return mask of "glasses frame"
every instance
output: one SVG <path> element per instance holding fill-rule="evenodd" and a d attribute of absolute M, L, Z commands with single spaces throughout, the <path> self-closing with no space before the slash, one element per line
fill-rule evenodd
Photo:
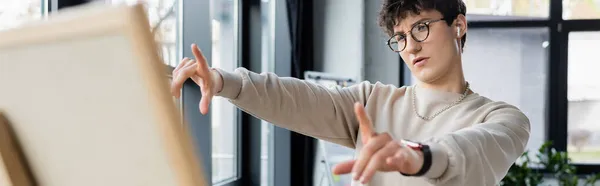
<path fill-rule="evenodd" d="M 401 34 L 406 34 L 407 36 L 410 31 L 410 35 L 412 37 L 414 41 L 421 42 L 425 41 L 428 37 L 430 33 L 430 24 L 444 20 L 445 20 L 445 18 L 441 18 L 441 19 L 430 20 L 418 22 L 414 24 L 408 32 L 400 33 L 396 33 L 389 38 L 386 42 L 386 45 L 394 52 L 400 52 L 404 51 L 407 45 L 407 39 L 404 39 L 404 43 L 403 48 L 399 50 L 395 50 L 391 45 L 391 40 L 395 37 Z M 419 26 L 420 25 L 425 25 L 427 29 L 427 34 L 424 39 L 420 40 L 417 39 L 412 32 L 413 31 L 415 27 Z"/>

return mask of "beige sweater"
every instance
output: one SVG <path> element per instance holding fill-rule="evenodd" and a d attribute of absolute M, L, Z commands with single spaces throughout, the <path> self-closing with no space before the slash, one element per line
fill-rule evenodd
<path fill-rule="evenodd" d="M 423 177 L 405 177 L 395 172 L 388 173 L 378 172 L 368 185 L 374 186 L 403 185 L 409 186 L 432 185 L 488 186 L 495 185 L 505 176 L 509 168 L 524 151 L 529 138 L 530 125 L 527 117 L 515 107 L 503 102 L 495 102 L 476 93 L 468 95 L 462 102 L 429 121 L 425 121 L 417 117 L 412 108 L 412 91 L 416 91 L 416 106 L 420 115 L 429 116 L 458 99 L 462 94 L 450 93 L 410 86 L 398 88 L 391 85 L 365 82 L 346 88 L 330 88 L 293 78 L 279 77 L 271 73 L 258 74 L 239 67 L 233 73 L 217 69 L 222 75 L 224 84 L 223 89 L 216 95 L 227 98 L 241 109 L 254 116 L 284 128 L 310 136 L 360 150 L 361 146 L 358 125 L 353 109 L 353 103 L 358 102 L 364 104 L 367 113 L 371 119 L 377 132 L 388 132 L 396 139 L 406 139 L 423 142 L 431 146 L 433 157 L 431 169 Z"/>

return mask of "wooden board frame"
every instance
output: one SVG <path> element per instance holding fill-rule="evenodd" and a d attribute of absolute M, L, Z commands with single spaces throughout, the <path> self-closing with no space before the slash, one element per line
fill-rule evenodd
<path fill-rule="evenodd" d="M 8 181 L 12 186 L 32 186 L 37 185 L 20 146 L 18 140 L 15 135 L 8 118 L 0 111 L 0 159 L 4 165 L 5 170 Z"/>
<path fill-rule="evenodd" d="M 58 40 L 81 37 L 88 37 L 113 31 L 117 29 L 126 33 L 132 44 L 137 65 L 141 70 L 152 97 L 156 101 L 152 102 L 155 108 L 154 112 L 162 125 L 157 126 L 162 133 L 161 139 L 167 149 L 170 160 L 169 164 L 175 168 L 178 186 L 201 186 L 211 184 L 206 182 L 199 159 L 195 152 L 192 138 L 182 125 L 182 119 L 174 106 L 172 97 L 169 93 L 169 87 L 164 75 L 165 67 L 156 50 L 156 44 L 150 30 L 149 23 L 142 5 L 99 7 L 100 5 L 92 4 L 64 10 L 56 15 L 52 15 L 48 20 L 26 25 L 16 29 L 0 32 L 0 48 L 47 42 Z M 11 113 L 5 113 L 9 118 Z"/>

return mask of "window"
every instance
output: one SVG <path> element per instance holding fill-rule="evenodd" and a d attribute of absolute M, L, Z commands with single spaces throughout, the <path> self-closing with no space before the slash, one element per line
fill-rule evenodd
<path fill-rule="evenodd" d="M 600 0 L 563 0 L 563 19 L 596 19 L 600 18 Z"/>
<path fill-rule="evenodd" d="M 568 54 L 568 145 L 568 151 L 569 155 L 575 163 L 600 163 L 600 122 L 597 118 L 600 113 L 600 76 L 597 71 L 600 70 L 600 64 L 595 54 L 600 46 L 600 32 L 573 32 L 569 33 Z"/>
<path fill-rule="evenodd" d="M 237 108 L 223 97 L 215 97 L 212 102 L 212 110 L 211 114 L 212 122 L 212 176 L 213 184 L 225 182 L 237 178 L 238 172 L 238 125 Z M 212 66 L 226 70 L 232 71 L 239 66 L 238 59 L 238 11 L 238 1 L 234 0 L 211 0 L 212 20 Z"/>
<path fill-rule="evenodd" d="M 463 0 L 467 6 L 468 20 L 474 21 L 475 20 L 520 20 L 543 19 L 549 18 L 549 6 L 550 0 Z"/>
<path fill-rule="evenodd" d="M 531 126 L 531 136 L 526 150 L 535 152 L 545 141 L 546 121 L 545 116 L 546 92 L 549 30 L 540 28 L 504 29 L 478 29 L 473 28 L 468 31 L 468 39 L 464 48 L 463 61 L 463 67 L 466 79 L 471 85 L 472 91 L 496 101 L 503 101 L 518 107 L 529 118 Z"/>
<path fill-rule="evenodd" d="M 320 186 L 341 186 L 350 185 L 352 178 L 350 174 L 339 175 L 335 175 L 331 172 L 332 168 L 338 164 L 355 158 L 355 150 L 353 149 L 323 140 L 317 140 L 316 160 L 315 169 L 315 185 Z M 332 74 L 317 72 L 306 72 L 305 78 L 307 81 L 323 85 L 327 87 L 345 87 L 352 86 L 356 81 L 355 79 L 337 76 Z M 317 80 L 318 76 L 323 76 Z M 343 81 L 345 80 L 352 80 L 350 81 Z"/>
<path fill-rule="evenodd" d="M 466 79 L 471 83 L 474 91 L 493 100 L 506 102 L 519 108 L 530 119 L 531 132 L 527 150 L 536 151 L 546 141 L 545 130 L 546 126 L 545 111 L 546 103 L 548 47 L 549 31 L 544 28 L 525 28 L 521 29 L 470 29 L 468 35 L 469 39 L 466 43 L 463 58 Z M 494 56 L 494 58 L 487 57 Z"/>
<path fill-rule="evenodd" d="M 316 165 L 315 170 L 318 174 L 317 176 L 318 182 L 316 182 L 316 186 L 343 186 L 350 185 L 352 180 L 351 174 L 335 175 L 331 172 L 332 168 L 338 164 L 350 160 L 355 159 L 355 150 L 350 148 L 345 147 L 340 145 L 328 142 L 323 140 L 319 140 L 316 160 L 320 161 Z"/>
<path fill-rule="evenodd" d="M 260 186 L 268 186 L 269 180 L 269 172 L 267 171 L 271 170 L 269 167 L 269 151 L 272 147 L 270 144 L 272 134 L 270 132 L 273 126 L 267 122 L 263 121 L 262 123 L 261 121 L 261 182 Z"/>
<path fill-rule="evenodd" d="M 180 20 L 178 15 L 179 7 L 179 0 L 105 0 L 109 3 L 114 4 L 127 4 L 142 3 L 144 4 L 150 21 L 151 31 L 155 35 L 155 40 L 160 48 L 157 50 L 163 59 L 165 64 L 175 67 L 179 62 L 178 44 L 179 43 L 179 30 Z"/>
<path fill-rule="evenodd" d="M 274 1 L 270 0 L 261 0 L 261 53 L 261 64 L 262 72 L 274 72 L 274 48 L 273 50 L 274 42 L 274 10 Z M 272 159 L 271 157 L 273 149 L 273 136 L 274 126 L 263 120 L 261 123 L 261 186 L 267 186 L 272 185 L 272 172 L 274 169 Z"/>
<path fill-rule="evenodd" d="M 41 19 L 46 12 L 44 6 L 46 4 L 46 0 L 0 0 L 0 31 L 7 29 L 14 28 L 26 22 Z"/>

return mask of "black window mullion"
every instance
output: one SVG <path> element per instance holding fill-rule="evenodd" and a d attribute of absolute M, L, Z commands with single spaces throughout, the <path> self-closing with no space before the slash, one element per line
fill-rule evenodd
<path fill-rule="evenodd" d="M 568 126 L 567 119 L 568 115 L 567 84 L 567 60 L 568 40 L 565 31 L 564 33 L 562 16 L 563 12 L 562 0 L 551 0 L 550 9 L 550 20 L 552 23 L 550 27 L 550 43 L 549 47 L 550 55 L 548 68 L 548 93 L 546 105 L 547 105 L 547 119 L 546 136 L 548 140 L 552 141 L 553 147 L 560 151 L 566 151 L 567 145 L 567 130 Z"/>
<path fill-rule="evenodd" d="M 75 6 L 81 5 L 93 1 L 91 0 L 48 0 L 48 7 L 46 7 L 49 13 L 50 12 L 55 12 L 62 9 Z"/>
<path fill-rule="evenodd" d="M 239 138 L 238 142 L 239 156 L 238 160 L 239 165 L 238 172 L 240 179 L 225 186 L 260 186 L 261 182 L 261 120 L 258 119 L 238 109 L 238 131 Z M 240 7 L 239 17 L 240 23 L 239 31 L 240 37 L 239 50 L 239 57 L 240 66 L 248 69 L 252 71 L 260 71 L 261 67 L 261 22 L 260 1 L 250 1 L 242 0 L 238 2 Z"/>
<path fill-rule="evenodd" d="M 600 31 L 600 19 L 592 19 L 590 20 L 567 20 L 563 21 L 563 26 L 562 24 L 563 29 L 565 32 L 565 34 L 568 34 L 568 32 L 577 31 Z"/>

